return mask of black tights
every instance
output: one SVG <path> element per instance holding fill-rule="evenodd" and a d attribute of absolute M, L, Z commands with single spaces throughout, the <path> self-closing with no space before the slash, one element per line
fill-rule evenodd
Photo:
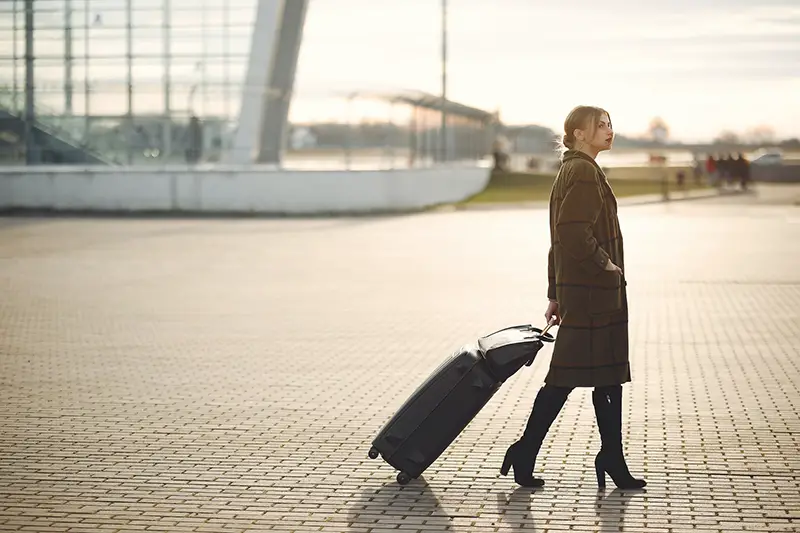
<path fill-rule="evenodd" d="M 560 402 L 563 405 L 571 392 L 574 390 L 574 387 L 563 387 L 546 384 L 541 389 L 539 394 L 544 394 L 549 399 Z M 612 397 L 620 393 L 622 389 L 622 385 L 613 385 L 609 386 L 595 387 L 594 392 L 600 394 Z"/>
<path fill-rule="evenodd" d="M 537 395 L 523 435 L 523 440 L 540 444 L 546 434 L 563 407 L 569 395 L 575 387 L 560 387 L 545 384 L 540 390 Z M 596 387 L 593 393 L 593 402 L 619 403 L 621 401 L 622 385 L 617 385 L 610 386 Z"/>

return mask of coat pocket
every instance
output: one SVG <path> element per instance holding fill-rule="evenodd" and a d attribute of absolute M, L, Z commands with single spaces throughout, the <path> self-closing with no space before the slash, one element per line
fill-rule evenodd
<path fill-rule="evenodd" d="M 623 290 L 622 285 L 624 282 L 622 276 L 615 272 L 605 272 L 600 275 L 604 277 L 602 285 L 594 286 L 589 290 L 589 313 L 593 315 L 600 315 L 616 313 L 622 310 L 623 306 Z"/>

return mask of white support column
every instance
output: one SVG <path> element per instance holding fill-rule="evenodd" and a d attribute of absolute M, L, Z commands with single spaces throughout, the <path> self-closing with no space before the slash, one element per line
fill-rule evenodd
<path fill-rule="evenodd" d="M 260 141 L 260 128 L 265 109 L 266 96 L 273 59 L 278 42 L 280 26 L 285 0 L 259 0 L 252 36 L 248 65 L 242 94 L 239 118 L 234 140 L 226 158 L 227 162 L 237 164 L 249 164 L 255 160 Z"/>
<path fill-rule="evenodd" d="M 294 91 L 295 76 L 308 4 L 308 0 L 288 0 L 282 14 L 278 38 L 268 82 L 267 101 L 262 115 L 258 156 L 257 161 L 261 163 L 280 163 L 287 139 L 287 127 L 289 111 Z"/>

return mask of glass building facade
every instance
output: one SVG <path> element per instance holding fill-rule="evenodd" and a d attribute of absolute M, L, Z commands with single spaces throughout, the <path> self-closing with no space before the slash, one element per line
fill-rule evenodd
<path fill-rule="evenodd" d="M 124 164 L 146 163 L 149 158 L 162 162 L 185 161 L 198 136 L 189 124 L 192 116 L 203 118 L 202 151 L 206 160 L 216 160 L 237 118 L 253 26 L 256 0 L 34 0 L 33 5 L 33 85 L 35 117 L 43 128 L 107 161 Z M 3 0 L 0 4 L 0 106 L 16 117 L 24 117 L 26 72 L 25 41 L 26 16 L 24 0 Z"/>
<path fill-rule="evenodd" d="M 6 165 L 27 162 L 138 165 L 202 163 L 212 164 L 224 161 L 233 141 L 240 113 L 259 0 L 1 0 L 0 5 L 0 161 Z M 300 168 L 358 166 L 359 158 L 369 166 L 422 166 L 434 163 L 443 152 L 451 159 L 479 159 L 488 152 L 493 115 L 457 104 L 448 105 L 449 140 L 445 151 L 440 137 L 441 115 L 436 98 L 425 94 L 418 98 L 364 95 L 357 86 L 350 91 L 308 96 L 308 106 L 329 110 L 319 124 L 310 119 L 289 127 L 285 165 Z M 33 56 L 26 57 L 26 36 L 32 40 Z M 292 96 L 293 107 L 305 96 L 296 92 Z M 26 95 L 26 84 L 30 73 L 33 87 Z M 26 105 L 26 96 L 32 97 L 32 106 Z M 34 146 L 36 154 L 26 154 Z"/>

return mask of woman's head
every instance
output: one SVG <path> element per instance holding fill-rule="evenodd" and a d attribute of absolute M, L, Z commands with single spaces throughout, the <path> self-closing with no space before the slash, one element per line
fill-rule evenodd
<path fill-rule="evenodd" d="M 570 112 L 565 121 L 562 143 L 566 149 L 584 150 L 595 153 L 611 149 L 613 141 L 613 131 L 610 116 L 604 109 L 592 106 L 577 106 Z"/>

